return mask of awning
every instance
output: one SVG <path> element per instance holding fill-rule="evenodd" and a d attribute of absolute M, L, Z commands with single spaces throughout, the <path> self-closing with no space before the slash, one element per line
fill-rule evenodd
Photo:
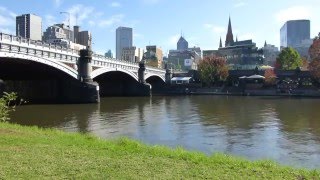
<path fill-rule="evenodd" d="M 249 79 L 265 79 L 265 77 L 260 75 L 253 75 L 245 78 Z"/>
<path fill-rule="evenodd" d="M 193 77 L 174 77 L 170 80 L 173 81 L 188 81 Z"/>

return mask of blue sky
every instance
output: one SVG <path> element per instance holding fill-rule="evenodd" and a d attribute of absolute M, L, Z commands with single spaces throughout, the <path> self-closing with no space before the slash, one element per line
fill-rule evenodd
<path fill-rule="evenodd" d="M 165 54 L 171 49 L 175 49 L 177 41 L 182 31 L 184 36 L 191 46 L 199 46 L 203 49 L 217 49 L 220 36 L 225 40 L 229 15 L 231 16 L 234 35 L 240 40 L 252 39 L 260 48 L 266 39 L 269 44 L 273 44 L 279 47 L 279 41 L 280 37 L 279 32 L 281 27 L 285 21 L 296 19 L 311 19 L 311 37 L 316 36 L 320 30 L 320 0 L 314 0 L 229 0 L 222 1 L 214 0 L 116 0 L 112 1 L 106 0 L 47 0 L 43 1 L 35 0 L 2 0 L 0 7 L 0 31 L 15 34 L 15 16 L 20 14 L 33 13 L 42 17 L 43 23 L 43 31 L 50 25 L 63 22 L 67 23 L 67 14 L 60 14 L 61 11 L 66 11 L 71 13 L 71 26 L 76 23 L 76 15 L 78 24 L 82 30 L 88 30 L 92 32 L 94 45 L 93 46 L 94 52 L 103 53 L 110 49 L 115 53 L 115 29 L 119 26 L 127 26 L 133 28 L 134 39 L 133 44 L 138 47 L 144 47 L 147 45 L 157 45 L 161 47 Z"/>

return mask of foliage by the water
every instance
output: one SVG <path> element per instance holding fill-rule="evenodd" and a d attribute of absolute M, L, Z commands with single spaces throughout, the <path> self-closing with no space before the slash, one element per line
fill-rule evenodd
<path fill-rule="evenodd" d="M 264 71 L 266 72 L 264 74 L 265 80 L 265 84 L 268 85 L 275 85 L 276 83 L 276 75 L 274 71 L 274 69 L 268 69 Z"/>
<path fill-rule="evenodd" d="M 4 122 L 9 120 L 9 113 L 15 109 L 15 106 L 10 106 L 10 103 L 16 100 L 17 98 L 17 94 L 13 92 L 11 93 L 4 92 L 4 94 L 0 99 L 0 122 Z"/>
<path fill-rule="evenodd" d="M 313 78 L 318 82 L 319 82 L 320 78 L 320 37 L 318 36 L 313 40 L 313 44 L 310 46 L 309 51 L 310 57 L 312 61 L 310 62 L 309 67 L 310 72 Z"/>
<path fill-rule="evenodd" d="M 213 56 L 209 56 L 207 57 L 206 57 L 201 60 L 200 61 L 198 65 L 198 69 L 201 81 L 207 85 L 208 85 L 221 81 L 225 81 L 227 78 L 229 74 L 227 63 L 225 58 L 221 57 Z"/>
<path fill-rule="evenodd" d="M 195 152 L 189 152 L 181 148 L 173 150 L 162 146 L 148 146 L 138 142 L 126 139 L 110 140 L 102 140 L 87 134 L 67 133 L 50 129 L 40 129 L 36 127 L 24 127 L 7 123 L 0 123 L 0 179 L 44 179 L 48 178 L 53 179 L 320 179 L 320 172 L 317 170 L 308 170 L 296 169 L 280 166 L 270 161 L 261 161 L 251 162 L 243 159 L 222 154 L 216 154 L 209 157 L 201 153 Z"/>
<path fill-rule="evenodd" d="M 285 70 L 293 70 L 302 66 L 302 60 L 298 52 L 294 49 L 290 47 L 287 47 L 282 50 L 278 56 L 276 62 L 277 63 L 279 67 L 278 68 Z"/>

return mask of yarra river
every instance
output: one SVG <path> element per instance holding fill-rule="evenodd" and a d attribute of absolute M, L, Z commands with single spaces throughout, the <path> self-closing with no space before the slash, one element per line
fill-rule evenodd
<path fill-rule="evenodd" d="M 102 98 L 100 104 L 45 105 L 26 105 L 17 107 L 11 116 L 11 121 L 24 125 L 36 125 L 42 127 L 51 127 L 70 132 L 88 132 L 103 138 L 129 137 L 151 145 L 158 144 L 173 147 L 181 146 L 189 150 L 200 151 L 209 154 L 216 152 L 221 152 L 247 158 L 253 160 L 270 159 L 285 165 L 290 165 L 295 167 L 320 168 L 320 99 L 308 99 L 269 97 L 204 96 L 154 96 L 152 97 L 118 97 Z"/>

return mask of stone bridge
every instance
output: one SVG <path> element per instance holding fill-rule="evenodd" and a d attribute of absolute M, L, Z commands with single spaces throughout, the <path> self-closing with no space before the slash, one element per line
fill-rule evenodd
<path fill-rule="evenodd" d="M 150 84 L 147 89 L 153 89 L 164 85 L 166 70 L 149 67 L 143 67 L 139 76 L 139 63 L 130 62 L 109 58 L 93 53 L 89 53 L 90 57 L 86 56 L 81 58 L 88 58 L 81 61 L 80 51 L 47 44 L 41 41 L 35 41 L 11 35 L 0 33 L 0 79 L 4 80 L 7 91 L 15 91 L 19 93 L 27 99 L 33 99 L 41 101 L 43 99 L 60 99 L 60 101 L 77 102 L 86 102 L 88 98 L 80 99 L 78 97 L 87 96 L 86 92 L 90 94 L 94 94 L 92 89 L 97 89 L 102 96 L 123 96 L 146 95 L 151 93 L 146 91 L 146 87 L 142 88 L 141 84 L 146 85 L 145 81 Z M 92 83 L 95 80 L 99 85 Z M 90 99 L 88 102 L 95 101 Z"/>

